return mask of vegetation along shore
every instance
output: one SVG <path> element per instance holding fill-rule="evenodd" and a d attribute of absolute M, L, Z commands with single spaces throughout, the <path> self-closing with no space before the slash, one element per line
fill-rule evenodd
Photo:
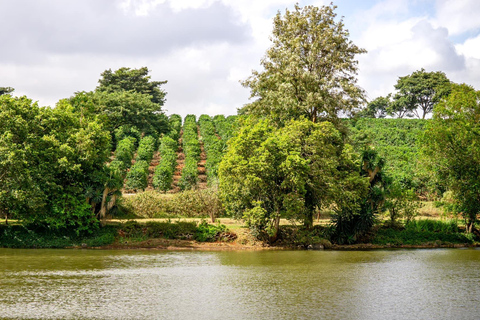
<path fill-rule="evenodd" d="M 399 77 L 390 95 L 367 101 L 366 94 L 357 84 L 357 55 L 367 53 L 351 41 L 333 5 L 320 7 L 306 6 L 278 13 L 273 22 L 272 44 L 261 61 L 261 71 L 255 71 L 241 84 L 251 90 L 251 101 L 238 109 L 238 115 L 165 115 L 166 92 L 162 89 L 166 81 L 152 81 L 148 68 L 107 70 L 102 73 L 95 91 L 75 93 L 52 107 L 40 107 L 26 96 L 16 97 L 13 88 L 0 86 L 0 218 L 0 247 L 17 248 L 138 248 L 223 250 L 266 249 L 356 249 L 478 246 L 480 236 L 477 229 L 480 205 L 480 92 L 467 84 L 452 83 L 442 71 L 419 70 Z"/>

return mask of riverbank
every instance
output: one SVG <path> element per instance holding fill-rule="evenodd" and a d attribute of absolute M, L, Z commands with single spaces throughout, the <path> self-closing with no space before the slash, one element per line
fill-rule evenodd
<path fill-rule="evenodd" d="M 436 221 L 417 223 L 408 227 L 400 227 L 392 228 L 379 225 L 359 243 L 349 244 L 333 244 L 328 240 L 328 227 L 319 225 L 310 230 L 306 230 L 298 226 L 282 225 L 278 239 L 273 244 L 266 240 L 262 241 L 248 229 L 238 224 L 229 224 L 228 227 L 222 224 L 209 224 L 205 221 L 179 221 L 174 222 L 166 221 L 148 221 L 143 223 L 132 221 L 111 223 L 88 234 L 80 235 L 65 231 L 55 231 L 38 228 L 34 229 L 20 225 L 0 226 L 0 247 L 9 248 L 65 248 L 88 249 L 142 249 L 165 250 L 219 250 L 303 250 L 362 250 L 408 248 L 416 249 L 423 248 L 447 248 L 476 247 L 480 245 L 477 238 L 472 234 L 468 235 L 455 224 Z"/>

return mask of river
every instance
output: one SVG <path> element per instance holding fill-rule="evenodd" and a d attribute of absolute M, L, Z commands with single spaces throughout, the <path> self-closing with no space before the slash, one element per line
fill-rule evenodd
<path fill-rule="evenodd" d="M 344 251 L 234 251 L 212 252 L 190 251 L 174 252 L 138 250 L 34 250 L 0 249 L 0 319 L 357 319 L 480 319 L 480 250 L 466 249 Z"/>

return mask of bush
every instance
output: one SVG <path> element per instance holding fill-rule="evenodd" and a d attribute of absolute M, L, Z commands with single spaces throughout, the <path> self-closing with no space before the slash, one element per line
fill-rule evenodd
<path fill-rule="evenodd" d="M 189 157 L 185 159 L 185 163 L 184 167 L 182 171 L 181 177 L 179 182 L 179 186 L 181 190 L 189 190 L 195 187 L 198 181 L 198 163 L 197 159 L 192 157 Z"/>
<path fill-rule="evenodd" d="M 148 173 L 149 163 L 143 160 L 140 160 L 135 163 L 127 174 L 125 188 L 131 190 L 143 190 L 147 187 L 148 183 Z"/>
<path fill-rule="evenodd" d="M 126 137 L 119 142 L 115 153 L 115 160 L 120 161 L 124 164 L 127 169 L 131 166 L 131 161 L 133 158 L 135 150 L 135 147 L 136 139 L 132 137 Z"/>
<path fill-rule="evenodd" d="M 205 221 L 203 221 L 198 225 L 197 230 L 195 236 L 195 240 L 196 240 L 200 242 L 212 242 L 217 241 L 221 234 L 227 232 L 227 229 L 225 225 L 217 224 L 218 225 L 213 225 L 209 224 Z"/>
<path fill-rule="evenodd" d="M 165 192 L 171 189 L 171 185 L 173 180 L 173 176 L 177 162 L 176 163 L 177 156 L 175 151 L 177 148 L 177 143 L 170 136 L 164 136 L 161 141 L 159 150 L 160 156 L 160 161 L 158 166 L 156 167 L 153 179 L 153 184 L 154 188 Z"/>
<path fill-rule="evenodd" d="M 223 155 L 223 150 L 226 148 L 224 140 L 218 140 L 220 139 L 216 136 L 215 127 L 211 118 L 207 115 L 202 115 L 199 119 L 200 130 L 204 144 L 204 148 L 207 156 L 206 165 L 207 180 L 210 185 L 217 181 L 218 171 L 218 167 Z"/>
<path fill-rule="evenodd" d="M 180 188 L 183 190 L 187 190 L 192 188 L 196 186 L 198 179 L 198 162 L 200 159 L 200 155 L 201 151 L 200 146 L 198 139 L 198 135 L 195 115 L 187 115 L 184 122 L 182 141 L 183 147 L 183 151 L 185 155 L 185 165 L 182 171 L 182 175 L 180 181 Z"/>
<path fill-rule="evenodd" d="M 176 114 L 172 114 L 169 118 L 169 126 L 170 130 L 168 134 L 169 137 L 175 141 L 178 141 L 180 137 L 180 133 L 182 124 L 182 119 L 180 115 Z"/>
<path fill-rule="evenodd" d="M 137 161 L 141 161 L 142 160 L 148 162 L 146 163 L 150 163 L 153 157 L 156 147 L 155 145 L 156 143 L 155 139 L 151 136 L 146 136 L 141 140 L 137 151 L 137 155 L 136 159 Z"/>
<path fill-rule="evenodd" d="M 201 190 L 191 190 L 169 196 L 163 195 L 154 191 L 147 191 L 131 196 L 120 198 L 118 204 L 121 211 L 127 214 L 146 218 L 163 217 L 173 218 L 178 217 L 218 217 L 224 215 L 224 209 L 219 198 L 217 189 L 212 188 Z"/>
<path fill-rule="evenodd" d="M 174 223 L 170 222 L 148 222 L 144 224 L 141 224 L 135 221 L 127 221 L 121 228 L 119 233 L 123 235 L 123 237 L 140 239 L 153 238 L 179 239 L 184 240 L 194 239 L 200 242 L 210 242 L 219 240 L 222 236 L 226 236 L 228 230 L 225 225 L 211 225 L 203 221 L 197 226 L 197 222 L 192 222 L 178 221 Z M 225 238 L 234 238 L 230 234 Z"/>

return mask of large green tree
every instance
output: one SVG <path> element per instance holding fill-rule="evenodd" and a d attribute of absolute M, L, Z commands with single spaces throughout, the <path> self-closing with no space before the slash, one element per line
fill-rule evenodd
<path fill-rule="evenodd" d="M 0 188 L 0 210 L 5 217 L 14 216 L 27 222 L 46 224 L 52 228 L 65 228 L 72 227 L 78 230 L 88 230 L 95 221 L 95 215 L 100 208 L 85 194 L 88 188 L 103 189 L 109 175 L 106 163 L 110 154 L 110 136 L 97 119 L 83 120 L 68 103 L 59 103 L 56 108 L 40 108 L 27 97 L 14 98 L 7 94 L 0 98 L 0 177 L 2 181 Z"/>
<path fill-rule="evenodd" d="M 467 85 L 461 85 L 453 85 L 451 94 L 434 108 L 433 119 L 428 123 L 422 143 L 424 154 L 428 157 L 427 164 L 438 176 L 452 191 L 457 204 L 457 209 L 465 218 L 468 232 L 472 231 L 480 212 L 480 92 Z"/>
<path fill-rule="evenodd" d="M 159 87 L 167 81 L 152 81 L 148 75 L 148 69 L 145 67 L 139 69 L 121 68 L 113 72 L 109 69 L 102 73 L 102 77 L 99 81 L 99 85 L 94 92 L 78 92 L 68 100 L 83 117 L 91 118 L 100 115 L 113 138 L 115 131 L 120 128 L 130 130 L 131 128 L 145 134 L 157 135 L 165 132 L 168 128 L 167 118 L 164 114 L 162 107 L 165 101 L 165 97 L 166 93 Z"/>
<path fill-rule="evenodd" d="M 427 114 L 431 113 L 435 104 L 450 93 L 451 82 L 443 72 L 426 72 L 423 68 L 409 75 L 399 78 L 395 86 L 397 92 L 393 97 L 392 109 L 393 113 L 400 117 L 413 114 L 420 118 L 424 119 Z"/>
<path fill-rule="evenodd" d="M 152 81 L 150 76 L 148 75 L 149 71 L 147 67 L 143 67 L 138 69 L 131 69 L 127 67 L 123 67 L 115 71 L 109 69 L 103 72 L 99 81 L 99 86 L 97 86 L 96 91 L 101 92 L 108 92 L 131 91 L 142 94 L 149 95 L 152 102 L 161 106 L 164 105 L 166 93 L 161 87 L 163 85 L 167 83 L 167 81 Z"/>
<path fill-rule="evenodd" d="M 303 119 L 286 123 L 285 127 L 276 129 L 271 120 L 264 120 L 257 122 L 251 120 L 241 128 L 237 136 L 230 140 L 228 151 L 220 165 L 219 172 L 220 189 L 228 213 L 240 218 L 246 219 L 247 223 L 261 230 L 266 230 L 270 235 L 272 240 L 276 239 L 279 228 L 280 217 L 285 217 L 300 221 L 307 227 L 312 227 L 314 211 L 318 208 L 334 203 L 338 206 L 348 206 L 356 203 L 355 199 L 366 191 L 367 181 L 359 176 L 348 148 L 344 147 L 341 135 L 330 122 L 323 122 L 319 124 Z"/>
<path fill-rule="evenodd" d="M 242 85 L 251 89 L 251 97 L 256 100 L 240 109 L 240 113 L 272 117 L 279 124 L 285 123 L 289 120 L 304 117 L 314 122 L 325 120 L 336 121 L 340 113 L 349 113 L 360 105 L 364 100 L 364 91 L 356 85 L 357 65 L 356 55 L 367 52 L 358 47 L 348 38 L 349 34 L 342 21 L 336 21 L 335 5 L 321 7 L 307 6 L 302 8 L 296 5 L 293 11 L 286 10 L 283 16 L 279 11 L 274 19 L 273 34 L 271 38 L 273 45 L 267 51 L 265 57 L 260 61 L 264 71 L 255 71 Z"/>

